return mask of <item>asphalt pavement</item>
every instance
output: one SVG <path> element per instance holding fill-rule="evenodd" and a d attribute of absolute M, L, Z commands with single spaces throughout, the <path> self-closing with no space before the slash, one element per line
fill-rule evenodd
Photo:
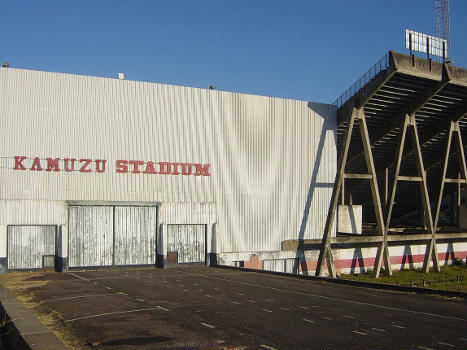
<path fill-rule="evenodd" d="M 43 310 L 55 310 L 61 314 L 65 323 L 83 338 L 83 346 L 101 349 L 278 349 L 406 349 L 435 350 L 467 348 L 466 331 L 466 300 L 339 285 L 313 280 L 305 280 L 259 273 L 198 266 L 178 266 L 169 269 L 143 268 L 127 268 L 73 271 L 61 273 L 30 274 L 31 288 L 25 282 L 24 289 L 32 294 Z M 43 285 L 38 286 L 38 281 L 44 281 Z"/>

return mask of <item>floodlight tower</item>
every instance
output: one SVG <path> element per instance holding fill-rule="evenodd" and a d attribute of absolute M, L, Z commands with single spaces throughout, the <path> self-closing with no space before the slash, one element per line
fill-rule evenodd
<path fill-rule="evenodd" d="M 447 40 L 447 46 L 446 50 L 447 54 L 446 56 L 447 62 L 451 61 L 450 53 L 450 25 L 449 4 L 449 0 L 434 0 L 435 25 L 435 36 Z"/>

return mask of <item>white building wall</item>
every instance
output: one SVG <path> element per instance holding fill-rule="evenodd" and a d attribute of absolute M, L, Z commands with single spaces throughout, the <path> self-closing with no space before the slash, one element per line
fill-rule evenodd
<path fill-rule="evenodd" d="M 336 169 L 335 123 L 336 111 L 334 106 L 300 101 L 141 82 L 4 68 L 0 68 L 0 129 L 3 133 L 0 143 L 0 225 L 31 223 L 37 212 L 44 210 L 47 214 L 36 221 L 46 224 L 66 224 L 65 201 L 152 201 L 164 203 L 216 203 L 216 252 L 278 250 L 282 240 L 301 238 L 320 238 L 323 231 Z M 136 160 L 160 162 L 184 162 L 210 164 L 210 176 L 154 175 L 130 172 L 121 174 L 115 172 L 116 160 Z M 46 166 L 46 158 L 83 158 L 106 160 L 106 172 L 82 172 L 13 170 L 15 155 L 28 157 L 24 164 L 30 169 L 33 157 L 39 157 Z M 13 212 L 11 206 L 18 206 Z"/>

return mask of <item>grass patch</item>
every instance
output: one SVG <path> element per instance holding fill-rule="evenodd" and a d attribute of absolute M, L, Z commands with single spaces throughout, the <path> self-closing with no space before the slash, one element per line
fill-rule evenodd
<path fill-rule="evenodd" d="M 61 313 L 52 308 L 43 306 L 31 291 L 50 283 L 46 280 L 37 280 L 37 278 L 46 276 L 47 272 L 35 271 L 13 271 L 0 275 L 0 283 L 6 288 L 29 310 L 34 313 L 38 320 L 48 328 L 66 345 L 67 349 L 85 349 L 89 348 L 83 338 L 74 332 L 70 324 L 66 323 Z"/>
<path fill-rule="evenodd" d="M 462 261 L 456 261 L 454 265 L 444 266 L 441 267 L 441 271 L 437 273 L 431 269 L 429 273 L 424 273 L 421 269 L 411 270 L 393 271 L 393 276 L 389 277 L 385 273 L 383 269 L 378 280 L 372 276 L 372 271 L 352 275 L 342 274 L 340 278 L 351 280 L 398 285 L 447 290 L 456 291 L 467 292 L 467 265 Z"/>

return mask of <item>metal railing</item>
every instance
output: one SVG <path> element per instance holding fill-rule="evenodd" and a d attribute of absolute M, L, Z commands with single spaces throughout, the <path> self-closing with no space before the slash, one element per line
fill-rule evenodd
<path fill-rule="evenodd" d="M 332 103 L 339 108 L 343 105 L 362 88 L 370 81 L 380 72 L 385 69 L 389 66 L 389 52 L 382 58 L 363 75 L 348 89 L 339 97 Z"/>

